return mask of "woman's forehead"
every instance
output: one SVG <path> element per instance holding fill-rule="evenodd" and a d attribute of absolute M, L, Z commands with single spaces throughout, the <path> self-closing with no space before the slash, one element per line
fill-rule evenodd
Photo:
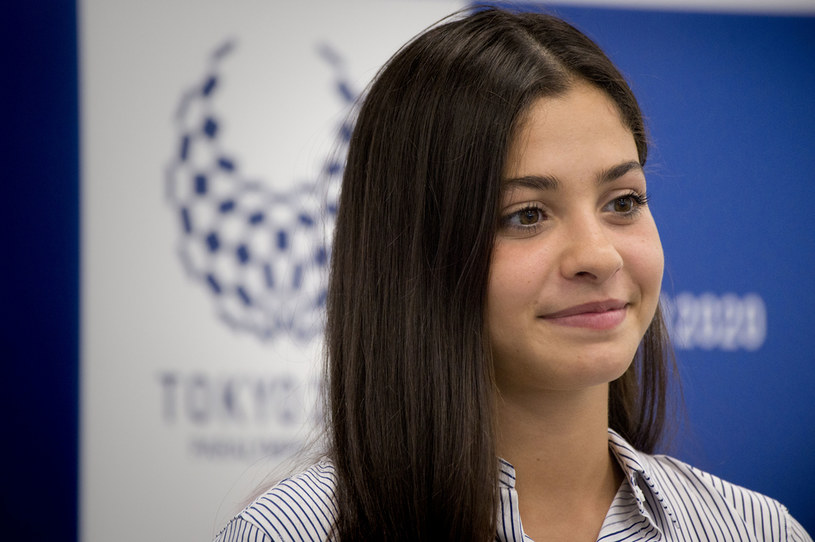
<path fill-rule="evenodd" d="M 589 85 L 584 84 L 575 86 L 559 96 L 538 98 L 530 107 L 509 145 L 505 164 L 504 179 L 517 178 L 531 175 L 545 177 L 563 177 L 567 172 L 590 168 L 594 170 L 606 170 L 624 163 L 639 163 L 636 145 L 633 135 L 623 122 L 617 107 L 604 92 Z"/>

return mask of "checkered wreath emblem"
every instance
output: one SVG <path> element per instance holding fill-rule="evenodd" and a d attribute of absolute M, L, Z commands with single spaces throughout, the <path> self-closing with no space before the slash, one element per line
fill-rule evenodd
<path fill-rule="evenodd" d="M 293 185 L 289 191 L 272 190 L 269 184 L 247 176 L 231 151 L 222 147 L 219 140 L 220 115 L 213 100 L 222 82 L 218 67 L 234 51 L 234 44 L 228 41 L 211 55 L 207 72 L 201 81 L 183 94 L 175 118 L 178 148 L 167 169 L 166 180 L 166 197 L 178 219 L 180 233 L 177 252 L 184 269 L 213 299 L 219 318 L 233 329 L 251 333 L 264 340 L 284 334 L 301 341 L 309 341 L 322 332 L 325 300 L 325 271 L 330 255 L 330 236 L 336 214 L 339 185 L 352 127 L 349 121 L 339 127 L 336 152 L 325 163 L 321 180 Z M 356 95 L 350 89 L 344 74 L 342 59 L 327 45 L 319 48 L 320 56 L 333 68 L 336 93 L 346 106 L 354 106 Z"/>

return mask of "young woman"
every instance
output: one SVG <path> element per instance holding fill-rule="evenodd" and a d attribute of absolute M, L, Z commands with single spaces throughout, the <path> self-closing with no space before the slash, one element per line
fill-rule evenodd
<path fill-rule="evenodd" d="M 327 342 L 328 392 L 327 457 L 313 467 L 274 486 L 232 520 L 220 534 L 218 541 L 329 540 L 810 540 L 779 503 L 703 473 L 667 456 L 651 456 L 663 428 L 670 349 L 658 307 L 664 255 L 648 205 L 643 169 L 648 151 L 640 109 L 623 77 L 594 43 L 568 24 L 550 16 L 489 9 L 437 26 L 405 46 L 385 66 L 365 97 L 351 142 L 336 225 L 328 299 Z"/>

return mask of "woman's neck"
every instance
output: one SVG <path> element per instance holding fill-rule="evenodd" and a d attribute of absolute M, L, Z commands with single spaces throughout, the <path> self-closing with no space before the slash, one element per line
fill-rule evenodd
<path fill-rule="evenodd" d="M 496 401 L 497 417 L 497 448 L 499 455 L 515 467 L 520 510 L 525 532 L 536 540 L 560 539 L 559 532 L 571 540 L 595 540 L 607 511 L 622 481 L 622 473 L 608 446 L 608 384 L 583 390 L 535 392 L 524 396 L 499 396 Z"/>

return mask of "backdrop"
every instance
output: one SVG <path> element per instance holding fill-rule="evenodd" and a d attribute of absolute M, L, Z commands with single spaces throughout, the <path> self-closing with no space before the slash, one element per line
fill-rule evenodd
<path fill-rule="evenodd" d="M 12 478 L 17 497 L 3 495 L 3 515 L 30 539 L 73 539 L 78 508 L 80 540 L 209 540 L 263 478 L 314 433 L 324 280 L 337 189 L 353 101 L 387 57 L 418 31 L 465 4 L 449 1 L 367 0 L 342 3 L 185 2 L 181 0 L 140 3 L 85 0 L 78 13 L 31 6 L 19 18 L 30 26 L 8 29 L 18 54 L 10 80 L 14 142 L 9 155 L 13 257 L 4 262 L 4 343 L 11 377 L 7 411 L 17 412 L 10 426 Z M 815 339 L 809 329 L 815 303 L 815 220 L 812 207 L 815 135 L 815 18 L 807 16 L 548 6 L 596 39 L 630 80 L 646 115 L 652 145 L 647 167 L 651 200 L 667 256 L 664 295 L 678 355 L 686 409 L 676 415 L 671 453 L 717 475 L 778 498 L 811 533 L 815 520 L 809 489 L 815 480 L 815 408 L 809 388 L 815 374 Z M 65 504 L 45 522 L 36 503 L 45 493 Z M 81 177 L 77 172 L 77 141 L 81 141 Z"/>

